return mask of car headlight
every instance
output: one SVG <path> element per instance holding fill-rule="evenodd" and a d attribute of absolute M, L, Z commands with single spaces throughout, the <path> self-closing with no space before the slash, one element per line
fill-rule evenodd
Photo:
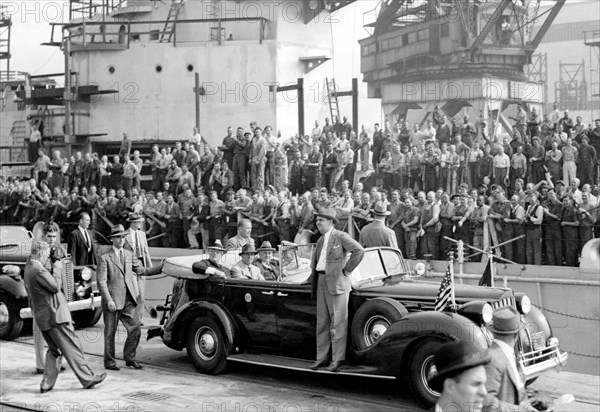
<path fill-rule="evenodd" d="M 92 271 L 90 268 L 86 267 L 82 269 L 81 273 L 81 277 L 84 281 L 88 281 L 91 279 L 92 275 Z"/>
<path fill-rule="evenodd" d="M 491 305 L 487 303 L 482 307 L 481 314 L 482 312 L 482 319 L 485 324 L 490 323 L 493 319 L 493 309 Z"/>
<path fill-rule="evenodd" d="M 527 295 L 523 294 L 516 294 L 515 297 L 516 304 L 519 311 L 521 313 L 525 315 L 529 313 L 531 310 L 531 303 L 530 299 Z"/>
<path fill-rule="evenodd" d="M 490 323 L 493 317 L 493 310 L 492 306 L 488 303 L 484 301 L 472 301 L 464 304 L 459 307 L 458 313 L 468 318 L 476 323 L 480 325 Z"/>
<path fill-rule="evenodd" d="M 426 271 L 426 267 L 424 262 L 419 262 L 415 265 L 414 270 L 414 271 L 417 276 L 422 276 L 424 275 Z"/>

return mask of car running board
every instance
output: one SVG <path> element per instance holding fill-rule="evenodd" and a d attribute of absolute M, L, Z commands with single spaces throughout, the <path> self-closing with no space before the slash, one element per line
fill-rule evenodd
<path fill-rule="evenodd" d="M 314 361 L 274 355 L 244 353 L 227 356 L 227 360 L 250 364 L 281 368 L 291 370 L 316 373 L 335 374 L 349 376 L 356 376 L 383 379 L 397 379 L 393 376 L 389 376 L 374 374 L 375 368 L 371 368 L 352 365 L 343 365 L 339 372 L 329 372 L 323 369 L 319 369 L 314 371 L 309 368 Z"/>

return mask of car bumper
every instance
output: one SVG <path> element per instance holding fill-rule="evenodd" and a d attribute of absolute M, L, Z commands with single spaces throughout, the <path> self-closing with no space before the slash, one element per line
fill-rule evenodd
<path fill-rule="evenodd" d="M 95 297 L 91 297 L 87 299 L 69 302 L 68 305 L 69 311 L 71 312 L 84 310 L 95 309 L 101 306 L 101 297 L 97 296 Z M 20 317 L 23 319 L 32 318 L 31 307 L 27 307 L 20 310 Z"/>
<path fill-rule="evenodd" d="M 569 353 L 560 351 L 558 341 L 543 348 L 524 353 L 519 356 L 519 362 L 526 381 L 534 378 L 551 369 L 559 369 L 567 363 Z"/>

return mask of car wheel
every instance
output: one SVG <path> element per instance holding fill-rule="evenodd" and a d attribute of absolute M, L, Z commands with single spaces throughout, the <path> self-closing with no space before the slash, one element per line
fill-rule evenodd
<path fill-rule="evenodd" d="M 445 341 L 438 339 L 428 339 L 418 343 L 410 353 L 408 359 L 408 372 L 409 384 L 416 399 L 419 402 L 427 409 L 433 405 L 439 397 L 440 393 L 431 388 L 428 381 L 438 374 L 434 362 L 434 354 Z"/>
<path fill-rule="evenodd" d="M 215 375 L 225 371 L 227 364 L 226 342 L 219 326 L 213 318 L 205 316 L 201 316 L 192 322 L 188 333 L 186 346 L 188 355 L 192 360 L 196 368 L 201 372 Z"/>
<path fill-rule="evenodd" d="M 94 309 L 82 310 L 73 312 L 71 313 L 74 324 L 76 329 L 82 329 L 93 326 L 97 323 L 102 315 L 102 308 L 96 308 Z"/>
<path fill-rule="evenodd" d="M 351 335 L 354 348 L 358 350 L 362 350 L 372 346 L 378 341 L 392 324 L 409 313 L 404 306 L 398 302 L 391 299 L 373 299 L 364 303 L 357 311 L 353 319 L 351 327 Z"/>
<path fill-rule="evenodd" d="M 12 340 L 18 338 L 23 326 L 23 321 L 20 317 L 19 312 L 19 308 L 14 306 L 4 295 L 0 294 L 0 339 L 5 340 Z"/>

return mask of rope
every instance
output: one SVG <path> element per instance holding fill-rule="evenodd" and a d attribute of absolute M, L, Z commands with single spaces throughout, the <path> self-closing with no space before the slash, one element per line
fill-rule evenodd
<path fill-rule="evenodd" d="M 547 308 L 540 305 L 532 304 L 534 306 L 539 309 L 552 313 L 563 316 L 568 317 L 585 320 L 594 321 L 600 321 L 600 318 L 587 317 L 585 316 L 571 314 Z"/>

